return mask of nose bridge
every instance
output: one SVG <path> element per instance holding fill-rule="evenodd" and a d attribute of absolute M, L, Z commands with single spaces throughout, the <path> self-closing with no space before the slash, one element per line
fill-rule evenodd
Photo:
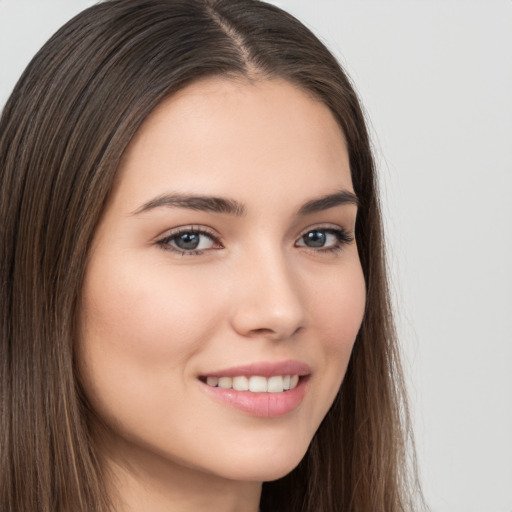
<path fill-rule="evenodd" d="M 237 301 L 233 318 L 233 323 L 236 330 L 242 334 L 249 335 L 263 334 L 274 339 L 283 339 L 289 337 L 305 325 L 305 310 L 299 282 L 292 263 L 282 247 L 264 244 L 254 251 L 241 268 L 238 280 L 240 293 L 237 294 Z"/>

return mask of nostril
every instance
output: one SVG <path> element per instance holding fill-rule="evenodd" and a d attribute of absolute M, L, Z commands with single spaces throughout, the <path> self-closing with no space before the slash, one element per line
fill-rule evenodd
<path fill-rule="evenodd" d="M 268 334 L 272 334 L 274 331 L 272 329 L 268 328 L 258 328 L 251 331 L 255 334 L 261 335 Z"/>

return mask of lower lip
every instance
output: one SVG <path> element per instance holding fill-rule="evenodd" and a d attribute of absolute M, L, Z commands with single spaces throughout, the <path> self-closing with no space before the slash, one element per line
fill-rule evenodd
<path fill-rule="evenodd" d="M 291 412 L 299 406 L 303 399 L 307 390 L 307 383 L 308 377 L 301 377 L 296 387 L 287 391 L 276 393 L 255 393 L 248 391 L 239 391 L 232 389 L 226 389 L 215 387 L 202 383 L 205 390 L 215 398 L 242 411 L 254 416 L 271 418 L 282 416 Z"/>

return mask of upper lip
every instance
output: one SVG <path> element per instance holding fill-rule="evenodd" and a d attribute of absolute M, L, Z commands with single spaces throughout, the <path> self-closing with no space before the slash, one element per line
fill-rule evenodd
<path fill-rule="evenodd" d="M 213 376 L 217 377 L 258 376 L 267 377 L 293 375 L 305 376 L 311 374 L 311 367 L 307 364 L 299 361 L 291 360 L 276 362 L 256 362 L 245 365 L 236 366 L 215 371 L 209 371 L 201 376 L 206 377 Z"/>

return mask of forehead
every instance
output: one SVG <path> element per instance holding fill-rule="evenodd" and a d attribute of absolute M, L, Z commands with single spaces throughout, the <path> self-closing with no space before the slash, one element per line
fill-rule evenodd
<path fill-rule="evenodd" d="M 194 83 L 163 101 L 145 121 L 127 149 L 119 170 L 118 189 L 133 197 L 167 192 L 179 188 L 179 192 L 227 195 L 234 194 L 241 199 L 251 199 L 262 193 L 269 200 L 282 198 L 282 193 L 304 195 L 307 190 L 310 195 L 321 194 L 337 189 L 352 190 L 347 150 L 343 133 L 328 107 L 288 82 L 278 79 L 253 82 L 215 78 Z"/>

